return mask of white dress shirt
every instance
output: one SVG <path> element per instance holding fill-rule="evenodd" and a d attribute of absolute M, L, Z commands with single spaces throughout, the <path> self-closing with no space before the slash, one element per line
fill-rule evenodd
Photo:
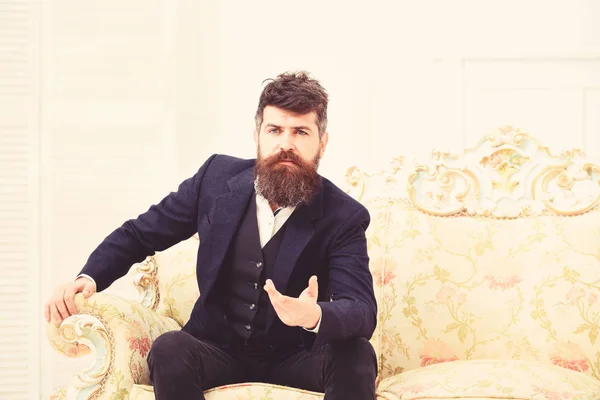
<path fill-rule="evenodd" d="M 268 201 L 260 194 L 256 194 L 256 201 L 257 221 L 261 247 L 263 248 L 268 242 L 280 229 L 291 215 L 295 209 L 295 207 L 280 208 L 274 212 L 272 211 Z"/>
<path fill-rule="evenodd" d="M 280 208 L 274 212 L 272 211 L 268 201 L 261 195 L 257 193 L 256 196 L 256 201 L 257 221 L 261 246 L 262 249 L 269 241 L 280 229 L 291 215 L 295 209 L 295 207 Z M 308 331 L 318 333 L 321 321 L 321 318 L 314 329 L 309 329 L 303 328 Z M 84 277 L 95 283 L 93 278 L 86 274 L 81 274 L 77 277 Z"/>

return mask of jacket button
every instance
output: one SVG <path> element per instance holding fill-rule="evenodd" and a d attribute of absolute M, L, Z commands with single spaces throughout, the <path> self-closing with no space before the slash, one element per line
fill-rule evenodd
<path fill-rule="evenodd" d="M 256 306 L 255 304 L 252 304 L 249 306 L 250 310 L 254 310 Z"/>
<path fill-rule="evenodd" d="M 263 264 L 262 262 L 257 262 L 256 265 L 257 268 L 261 268 Z"/>
<path fill-rule="evenodd" d="M 246 330 L 250 330 L 251 329 L 251 325 L 250 324 L 246 324 L 245 327 Z"/>

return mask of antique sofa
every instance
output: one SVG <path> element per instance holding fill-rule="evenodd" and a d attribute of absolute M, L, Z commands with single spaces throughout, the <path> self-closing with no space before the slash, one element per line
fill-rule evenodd
<path fill-rule="evenodd" d="M 600 399 L 600 213 L 597 208 L 600 198 L 600 167 L 587 161 L 582 150 L 552 152 L 531 136 L 512 127 L 502 127 L 459 154 L 434 151 L 430 160 L 412 163 L 402 156 L 393 160 L 389 168 L 377 173 L 366 173 L 355 167 L 348 169 L 348 192 L 367 206 L 373 219 L 368 231 L 369 250 L 379 309 L 378 327 L 372 339 L 379 360 L 378 399 L 510 399 L 585 400 Z M 77 299 L 78 314 L 67 319 L 59 326 L 48 324 L 48 337 L 55 349 L 68 356 L 78 356 L 91 350 L 94 361 L 90 368 L 74 376 L 70 387 L 56 391 L 52 399 L 154 399 L 145 358 L 154 339 L 164 332 L 180 328 L 184 324 L 199 293 L 195 283 L 194 262 L 198 238 L 193 237 L 132 267 L 127 279 L 132 278 L 140 293 L 139 301 L 130 301 L 104 293 Z M 208 400 L 322 399 L 322 394 L 257 383 L 212 388 L 205 394 Z"/>

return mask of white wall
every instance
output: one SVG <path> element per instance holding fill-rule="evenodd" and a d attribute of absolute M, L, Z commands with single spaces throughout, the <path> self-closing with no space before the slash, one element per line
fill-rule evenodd
<path fill-rule="evenodd" d="M 0 1 L 0 398 L 33 398 L 37 396 L 40 388 L 39 376 L 39 318 L 33 318 L 30 313 L 39 306 L 39 282 L 36 278 L 39 270 L 39 182 L 38 177 L 39 163 L 39 57 L 39 5 L 26 2 Z"/>
<path fill-rule="evenodd" d="M 40 247 L 32 250 L 42 283 L 40 301 L 46 300 L 54 286 L 73 278 L 97 243 L 116 226 L 145 210 L 193 172 L 214 151 L 252 158 L 254 154 L 253 117 L 263 80 L 286 70 L 306 69 L 314 74 L 330 92 L 330 142 L 320 172 L 342 185 L 345 171 L 352 164 L 374 169 L 395 155 L 427 157 L 432 148 L 455 150 L 470 144 L 499 125 L 510 124 L 527 130 L 555 148 L 583 146 L 589 155 L 600 158 L 600 1 L 564 1 L 433 1 L 307 2 L 256 1 L 140 0 L 91 2 L 70 0 L 29 1 L 40 6 L 40 161 Z M 47 399 L 51 389 L 63 386 L 82 363 L 60 358 L 49 348 L 40 329 L 41 353 L 36 365 L 52 369 L 49 375 L 30 377 Z M 32 327 L 40 326 L 41 304 L 32 308 Z"/>
<path fill-rule="evenodd" d="M 302 7 L 283 7 L 278 1 L 264 2 L 260 11 L 252 2 L 221 1 L 217 31 L 220 98 L 218 105 L 219 136 L 215 145 L 218 150 L 250 155 L 252 151 L 250 135 L 250 120 L 262 79 L 287 69 L 305 68 L 315 73 L 331 93 L 330 120 L 330 146 L 321 171 L 341 184 L 344 170 L 350 164 L 371 165 L 399 154 L 428 155 L 432 146 L 452 149 L 476 143 L 477 139 L 499 125 L 512 124 L 530 131 L 552 146 L 586 146 L 589 155 L 600 155 L 598 114 L 592 111 L 598 104 L 598 89 L 600 82 L 600 26 L 595 22 L 600 16 L 600 1 L 439 1 L 305 2 Z M 239 134 L 240 141 L 230 139 Z"/>

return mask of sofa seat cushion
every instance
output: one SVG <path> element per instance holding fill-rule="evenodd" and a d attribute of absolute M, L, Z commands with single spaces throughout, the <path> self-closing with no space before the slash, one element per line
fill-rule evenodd
<path fill-rule="evenodd" d="M 512 360 L 475 360 L 473 361 L 454 361 L 441 363 L 411 370 L 382 380 L 378 388 L 378 399 L 392 400 L 443 399 L 462 399 L 561 400 L 600 400 L 600 381 L 588 375 L 547 363 Z"/>
<path fill-rule="evenodd" d="M 323 394 L 287 387 L 276 385 L 261 383 L 243 383 L 223 386 L 208 390 L 205 393 L 206 400 L 228 400 L 251 399 L 263 400 L 269 399 L 304 400 L 319 400 L 323 399 Z M 154 400 L 154 394 L 152 386 L 140 385 L 134 385 L 131 392 L 130 400 Z"/>

